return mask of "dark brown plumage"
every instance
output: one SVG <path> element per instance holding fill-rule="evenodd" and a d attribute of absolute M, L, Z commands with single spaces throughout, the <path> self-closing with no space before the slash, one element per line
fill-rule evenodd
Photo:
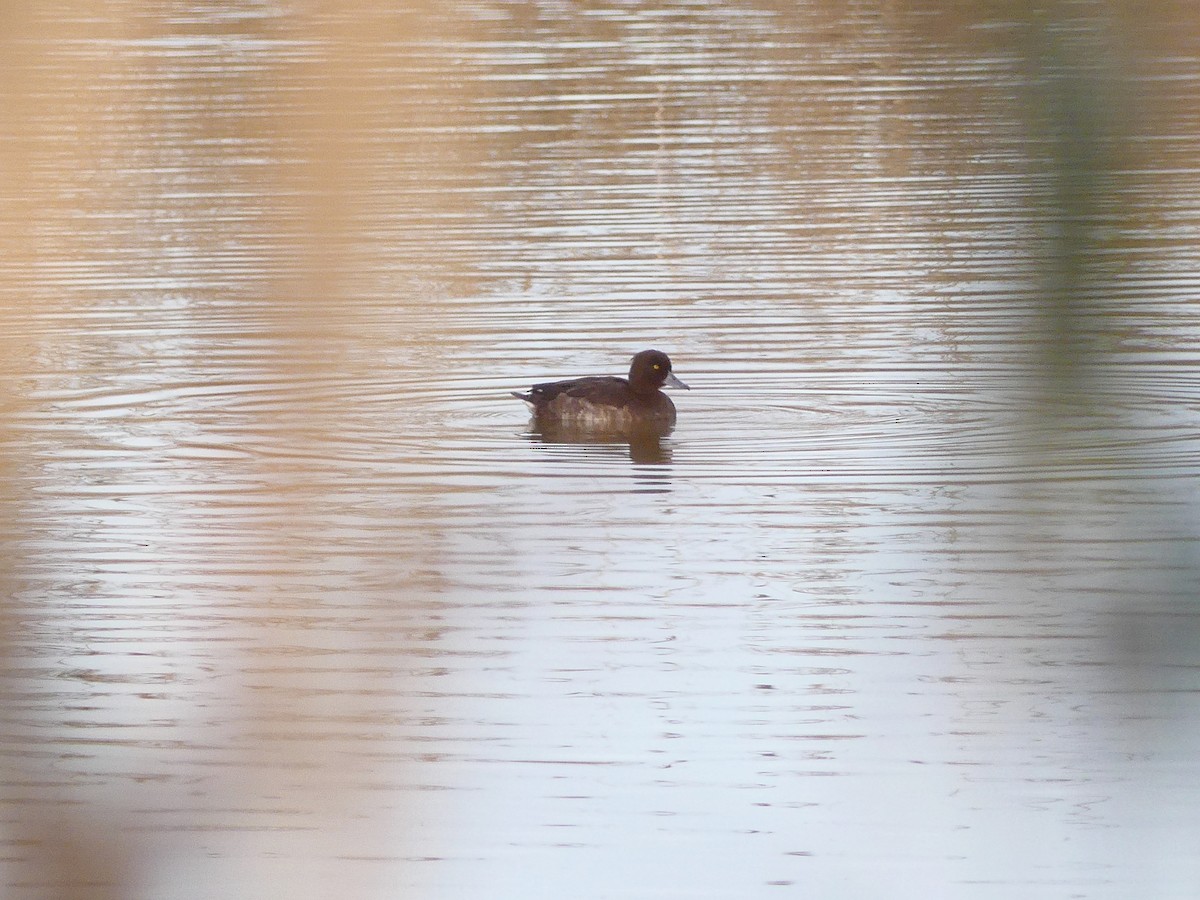
<path fill-rule="evenodd" d="M 687 385 L 673 375 L 671 361 L 664 352 L 646 349 L 633 357 L 628 379 L 611 376 L 595 376 L 535 384 L 527 394 L 512 394 L 529 403 L 537 422 L 556 426 L 601 431 L 626 431 L 640 427 L 669 428 L 676 423 L 676 411 L 671 399 L 660 390 L 665 384 L 686 389 Z"/>

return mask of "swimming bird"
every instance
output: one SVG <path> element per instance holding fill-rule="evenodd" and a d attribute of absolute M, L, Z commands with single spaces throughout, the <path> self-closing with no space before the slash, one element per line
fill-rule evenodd
<path fill-rule="evenodd" d="M 676 409 L 670 398 L 660 390 L 665 385 L 686 389 L 691 389 L 673 374 L 671 359 L 659 350 L 644 350 L 633 357 L 627 379 L 613 376 L 593 376 L 535 384 L 527 394 L 512 392 L 514 396 L 529 403 L 537 424 L 557 428 L 593 431 L 622 432 L 639 429 L 660 429 L 673 427 L 676 420 Z"/>

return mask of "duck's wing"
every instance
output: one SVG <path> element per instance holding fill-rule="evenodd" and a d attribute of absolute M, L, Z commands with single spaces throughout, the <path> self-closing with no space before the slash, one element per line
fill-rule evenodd
<path fill-rule="evenodd" d="M 625 379 L 612 376 L 595 376 L 537 384 L 532 387 L 528 395 L 516 395 L 537 407 L 550 403 L 561 396 L 583 400 L 600 405 L 620 406 L 627 397 L 628 386 Z"/>

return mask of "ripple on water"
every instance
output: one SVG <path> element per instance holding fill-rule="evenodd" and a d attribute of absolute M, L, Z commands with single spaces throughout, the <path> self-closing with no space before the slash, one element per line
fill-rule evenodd
<path fill-rule="evenodd" d="M 269 4 L 112 4 L 30 55 L 31 92 L 12 66 L 14 190 L 32 220 L 0 235 L 15 300 L 3 308 L 5 578 L 2 883 L 55 896 L 81 887 L 176 898 L 199 884 L 237 896 L 760 897 L 790 882 L 817 896 L 876 896 L 879 864 L 904 870 L 888 887 L 900 898 L 1154 894 L 1195 858 L 1196 763 L 1185 728 L 1192 716 L 1198 448 L 1195 54 L 1174 49 L 1137 74 L 1150 155 L 1131 147 L 1103 177 L 1090 297 L 1071 310 L 1085 372 L 1048 403 L 1045 277 L 1060 185 L 1050 164 L 1064 136 L 1031 123 L 1021 105 L 1058 82 L 1031 84 L 1018 42 L 1029 24 L 885 4 L 451 2 L 428 18 L 386 2 L 283 16 Z M 669 352 L 691 392 L 675 394 L 680 426 L 655 447 L 544 441 L 508 392 L 548 378 L 626 371 L 630 355 L 651 345 Z M 64 858 L 92 869 L 63 885 Z M 111 886 L 126 855 L 137 878 Z"/>

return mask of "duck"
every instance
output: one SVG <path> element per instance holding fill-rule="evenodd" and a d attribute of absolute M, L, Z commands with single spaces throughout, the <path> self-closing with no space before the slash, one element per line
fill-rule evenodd
<path fill-rule="evenodd" d="M 672 401 L 660 388 L 667 386 L 689 390 L 689 386 L 674 375 L 670 358 L 662 350 L 642 350 L 633 357 L 627 378 L 612 376 L 591 376 L 536 384 L 526 393 L 512 392 L 513 396 L 529 404 L 536 424 L 543 428 L 568 429 L 617 433 L 645 429 L 671 429 L 676 423 L 676 409 Z"/>

